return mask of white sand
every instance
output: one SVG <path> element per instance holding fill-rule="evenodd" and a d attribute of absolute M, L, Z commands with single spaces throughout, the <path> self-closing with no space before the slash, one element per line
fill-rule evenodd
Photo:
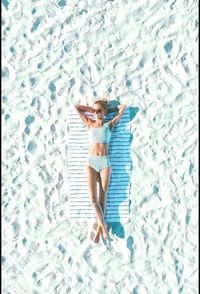
<path fill-rule="evenodd" d="M 7 10 L 2 3 L 2 126 L 3 151 L 2 156 L 2 279 L 4 294 L 45 294 L 55 293 L 94 294 L 98 293 L 115 294 L 174 294 L 178 293 L 191 294 L 198 292 L 198 262 L 197 249 L 198 201 L 197 176 L 198 172 L 197 141 L 197 101 L 198 55 L 197 51 L 198 29 L 197 1 L 158 1 L 114 0 L 78 1 L 74 0 L 42 1 L 9 0 Z M 95 97 L 107 96 L 109 100 L 117 100 L 129 106 L 138 107 L 139 111 L 131 123 L 133 138 L 131 145 L 133 168 L 131 177 L 130 210 L 131 223 L 110 230 L 111 241 L 107 245 L 102 241 L 96 246 L 89 238 L 90 223 L 74 223 L 68 217 L 68 174 L 67 169 L 68 147 L 68 122 L 66 111 L 69 103 L 91 103 Z"/>

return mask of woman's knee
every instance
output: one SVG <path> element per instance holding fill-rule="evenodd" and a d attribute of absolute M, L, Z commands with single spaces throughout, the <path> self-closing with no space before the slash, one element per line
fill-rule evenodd
<path fill-rule="evenodd" d="M 91 201 L 91 205 L 93 208 L 102 209 L 102 207 L 100 203 L 100 202 L 95 199 L 94 199 L 92 200 Z"/>
<path fill-rule="evenodd" d="M 103 215 L 105 212 L 105 204 L 100 202 L 99 203 L 99 207 L 100 205 Z"/>
<path fill-rule="evenodd" d="M 101 193 L 106 194 L 108 189 L 108 183 L 101 183 Z"/>

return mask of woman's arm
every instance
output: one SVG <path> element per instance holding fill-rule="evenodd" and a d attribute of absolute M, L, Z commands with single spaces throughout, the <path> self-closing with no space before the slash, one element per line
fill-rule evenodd
<path fill-rule="evenodd" d="M 80 111 L 83 112 L 91 112 L 92 114 L 92 107 L 83 105 L 76 104 L 78 105 L 75 105 L 75 108 Z"/>
<path fill-rule="evenodd" d="M 80 105 L 76 104 L 78 105 L 74 105 L 75 108 L 79 116 L 86 126 L 90 126 L 89 125 L 92 120 L 87 117 L 84 113 L 85 112 L 92 112 L 92 107 L 88 106 Z"/>
<path fill-rule="evenodd" d="M 110 120 L 109 124 L 111 127 L 112 129 L 114 125 L 118 122 L 122 115 L 124 111 L 126 106 L 124 105 L 119 105 L 117 106 L 118 112 L 118 114 L 111 120 Z"/>

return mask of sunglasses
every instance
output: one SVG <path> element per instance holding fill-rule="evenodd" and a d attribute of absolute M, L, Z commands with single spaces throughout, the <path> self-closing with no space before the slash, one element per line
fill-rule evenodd
<path fill-rule="evenodd" d="M 102 111 L 102 109 L 94 109 L 93 107 L 93 111 L 95 114 L 103 112 Z"/>

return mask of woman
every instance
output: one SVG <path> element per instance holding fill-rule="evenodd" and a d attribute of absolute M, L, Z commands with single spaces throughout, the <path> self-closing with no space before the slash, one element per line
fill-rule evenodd
<path fill-rule="evenodd" d="M 97 220 L 93 226 L 93 231 L 91 237 L 94 242 L 98 242 L 100 238 L 100 234 L 102 233 L 104 238 L 108 240 L 107 226 L 104 220 L 106 197 L 106 193 L 108 188 L 110 175 L 111 171 L 111 167 L 108 155 L 108 148 L 112 130 L 114 126 L 119 120 L 123 113 L 125 106 L 123 105 L 119 105 L 116 107 L 111 109 L 107 109 L 107 99 L 101 99 L 94 102 L 93 107 L 80 105 L 75 105 L 76 110 L 81 119 L 88 128 L 90 135 L 90 143 L 89 152 L 86 163 L 86 172 L 88 189 L 90 201 L 95 213 Z M 117 110 L 118 110 L 118 114 L 112 119 L 106 123 L 104 121 L 104 115 L 111 112 Z M 95 120 L 88 118 L 83 112 L 90 112 L 95 116 Z M 97 200 L 97 182 L 99 182 L 99 196 Z"/>

